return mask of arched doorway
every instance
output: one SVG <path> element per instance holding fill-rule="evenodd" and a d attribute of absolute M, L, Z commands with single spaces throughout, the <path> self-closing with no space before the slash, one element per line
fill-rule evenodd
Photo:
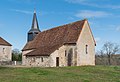
<path fill-rule="evenodd" d="M 67 63 L 69 67 L 70 65 L 71 67 L 72 63 L 73 51 L 72 47 L 70 50 L 69 48 L 68 55 L 67 61 L 69 61 Z"/>

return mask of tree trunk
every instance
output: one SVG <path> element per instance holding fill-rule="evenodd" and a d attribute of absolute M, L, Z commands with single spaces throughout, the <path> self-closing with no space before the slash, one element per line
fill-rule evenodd
<path fill-rule="evenodd" d="M 111 65 L 111 57 L 112 56 L 108 55 L 108 65 Z"/>

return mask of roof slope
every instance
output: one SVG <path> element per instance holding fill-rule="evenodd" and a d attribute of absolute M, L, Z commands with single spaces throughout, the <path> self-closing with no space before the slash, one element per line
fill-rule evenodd
<path fill-rule="evenodd" d="M 79 21 L 72 23 L 57 27 L 53 28 L 52 29 L 41 32 L 36 36 L 34 40 L 27 43 L 23 49 L 23 51 L 26 50 L 35 49 L 35 50 L 27 54 L 28 55 L 49 55 L 61 46 L 66 43 L 76 43 L 80 34 L 84 24 L 86 20 L 81 20 L 83 21 Z"/>
<path fill-rule="evenodd" d="M 0 45 L 9 46 L 13 46 L 1 37 L 0 38 Z"/>

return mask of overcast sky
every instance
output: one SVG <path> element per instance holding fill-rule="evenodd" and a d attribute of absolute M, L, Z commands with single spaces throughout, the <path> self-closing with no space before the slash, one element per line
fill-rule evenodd
<path fill-rule="evenodd" d="M 36 8 L 39 25 L 41 31 L 54 27 L 65 24 L 73 22 L 87 18 L 89 22 L 94 36 L 97 43 L 96 50 L 99 50 L 103 44 L 104 42 L 109 41 L 120 44 L 120 0 L 0 0 L 0 36 L 2 37 L 13 45 L 13 49 L 16 48 L 21 50 L 25 44 L 27 40 L 27 33 L 31 27 L 33 15 L 34 8 Z"/>

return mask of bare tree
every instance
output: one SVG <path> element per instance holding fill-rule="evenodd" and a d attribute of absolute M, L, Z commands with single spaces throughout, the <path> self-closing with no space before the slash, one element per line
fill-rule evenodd
<path fill-rule="evenodd" d="M 20 49 L 13 49 L 12 52 L 12 61 L 22 61 L 22 55 L 20 51 L 18 50 Z"/>
<path fill-rule="evenodd" d="M 115 55 L 118 51 L 119 52 L 120 49 L 118 44 L 109 42 L 106 42 L 103 46 L 102 50 L 99 51 L 104 55 L 107 55 L 108 57 L 108 64 L 111 65 L 111 55 Z"/>

